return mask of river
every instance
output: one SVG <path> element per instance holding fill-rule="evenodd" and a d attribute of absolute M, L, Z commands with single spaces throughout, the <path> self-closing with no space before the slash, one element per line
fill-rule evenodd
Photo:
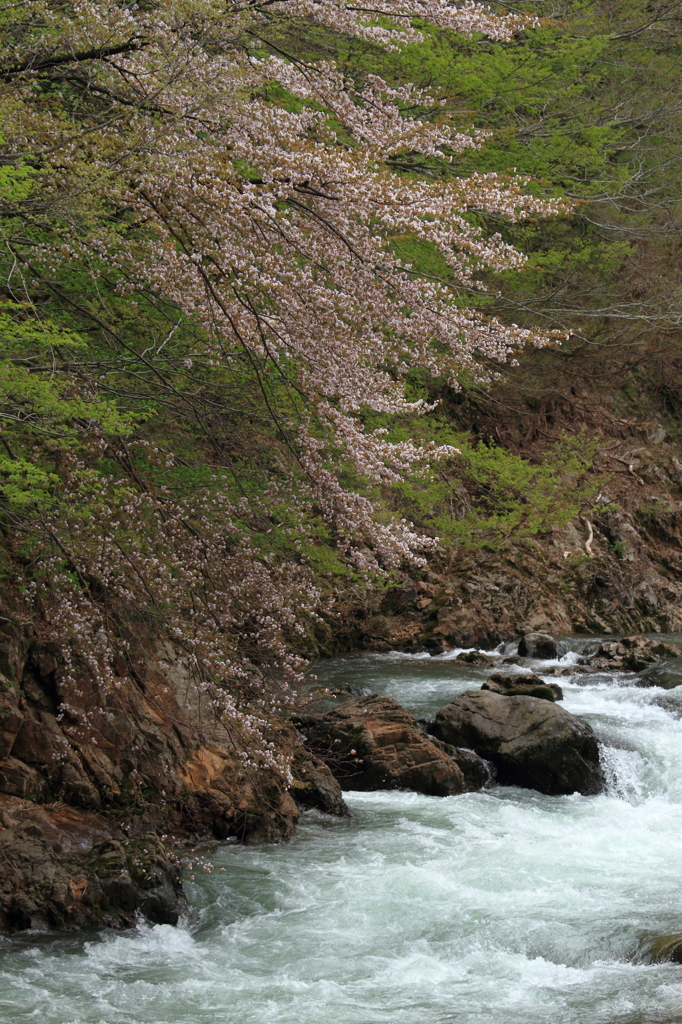
<path fill-rule="evenodd" d="M 224 872 L 196 873 L 187 888 L 192 908 L 182 926 L 142 926 L 131 934 L 29 935 L 0 939 L 0 1021 L 4 1024 L 27 1021 L 43 1024 L 534 1024 L 669 1024 L 682 1021 L 682 965 L 650 963 L 643 952 L 648 936 L 682 931 L 682 691 L 632 686 L 632 676 L 613 674 L 560 677 L 567 710 L 587 717 L 603 743 L 609 786 L 599 797 L 546 797 L 531 791 L 500 787 L 446 799 L 403 792 L 349 793 L 350 822 L 307 813 L 293 842 L 277 846 L 242 848 L 228 844 L 210 850 L 210 860 Z M 340 658 L 317 671 L 327 685 L 351 684 L 390 694 L 422 718 L 429 716 L 459 693 L 481 685 L 487 671 L 453 664 L 453 653 L 442 656 L 385 654 Z M 585 641 L 574 641 L 560 664 L 570 667 Z M 556 663 L 532 663 L 540 676 Z"/>

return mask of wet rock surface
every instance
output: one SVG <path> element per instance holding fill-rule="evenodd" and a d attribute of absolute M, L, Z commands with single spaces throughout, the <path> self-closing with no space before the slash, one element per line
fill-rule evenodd
<path fill-rule="evenodd" d="M 468 778 L 446 748 L 435 744 L 418 726 L 414 717 L 393 698 L 382 694 L 348 700 L 327 714 L 302 717 L 298 721 L 306 743 L 313 753 L 325 761 L 345 790 L 408 789 L 429 795 L 446 796 L 470 791 L 475 773 L 473 766 L 467 768 Z"/>
<path fill-rule="evenodd" d="M 603 787 L 604 779 L 600 766 L 597 740 L 589 724 L 548 700 L 527 696 L 507 696 L 494 692 L 481 690 L 466 692 L 438 712 L 432 730 L 436 737 L 455 746 L 470 748 L 495 766 L 498 783 L 534 789 L 551 796 L 579 792 L 586 795 L 596 793 Z"/>
<path fill-rule="evenodd" d="M 341 787 L 326 763 L 303 748 L 299 748 L 295 756 L 292 767 L 294 786 L 291 792 L 298 806 L 303 809 L 316 809 L 326 813 L 338 816 L 348 816 L 349 812 L 342 795 Z"/>
<path fill-rule="evenodd" d="M 101 816 L 60 805 L 40 807 L 28 801 L 4 796 L 0 798 L 0 927 L 5 931 L 51 927 L 69 930 L 104 925 L 116 928 L 133 926 L 140 915 L 154 923 L 175 924 L 183 907 L 181 871 L 177 860 L 154 833 L 132 838 L 115 829 Z"/>
<path fill-rule="evenodd" d="M 455 663 L 479 666 L 490 666 L 496 664 L 496 659 L 480 651 L 470 651 L 461 653 L 454 659 Z"/>
<path fill-rule="evenodd" d="M 659 687 L 665 689 L 673 689 L 682 685 L 682 660 L 668 660 L 656 664 L 642 671 L 635 681 L 636 685 L 643 687 Z"/>
<path fill-rule="evenodd" d="M 558 684 L 545 682 L 539 677 L 531 673 L 519 674 L 497 672 L 491 674 L 486 682 L 482 685 L 481 689 L 508 696 L 529 696 L 554 702 L 563 699 L 563 692 Z"/>
<path fill-rule="evenodd" d="M 664 659 L 676 659 L 682 656 L 681 652 L 671 644 L 639 635 L 622 637 L 619 641 L 603 642 L 591 656 L 580 659 L 582 663 L 597 669 L 602 669 L 610 671 L 619 670 L 638 672 Z"/>
<path fill-rule="evenodd" d="M 518 647 L 518 652 L 519 656 L 542 660 L 549 660 L 556 659 L 560 653 L 565 653 L 564 649 L 560 652 L 559 645 L 550 634 L 539 632 L 530 632 L 521 637 Z"/>
<path fill-rule="evenodd" d="M 646 946 L 646 952 L 655 960 L 661 962 L 670 962 L 682 964 L 682 934 L 674 934 L 655 938 L 647 941 Z"/>
<path fill-rule="evenodd" d="M 464 776 L 466 791 L 471 792 L 476 792 L 492 784 L 495 780 L 495 771 L 492 764 L 470 749 L 455 747 L 430 735 L 431 742 L 454 760 Z"/>

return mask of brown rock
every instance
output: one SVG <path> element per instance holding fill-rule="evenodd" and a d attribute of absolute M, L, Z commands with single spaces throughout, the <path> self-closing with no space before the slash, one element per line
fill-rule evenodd
<path fill-rule="evenodd" d="M 155 835 L 161 833 L 192 842 L 212 838 L 275 842 L 292 835 L 300 813 L 283 773 L 265 768 L 255 770 L 242 762 L 239 745 L 196 680 L 190 659 L 136 621 L 133 633 L 125 634 L 126 656 L 115 659 L 116 684 L 104 685 L 78 659 L 68 672 L 58 645 L 44 641 L 36 629 L 3 605 L 0 626 L 0 815 L 0 930 L 31 926 L 78 927 L 132 924 L 140 911 L 159 921 L 175 920 L 172 890 L 177 869 Z M 342 810 L 340 788 L 328 769 L 303 752 L 306 768 L 305 805 Z M 282 758 L 303 751 L 293 727 L 274 720 L 267 738 Z M 121 825 L 122 832 L 107 823 L 109 818 Z"/>
<path fill-rule="evenodd" d="M 499 783 L 535 789 L 550 795 L 569 794 L 577 791 L 586 794 L 597 793 L 603 785 L 597 740 L 590 725 L 549 701 L 527 696 L 507 696 L 484 690 L 466 692 L 438 712 L 433 728 L 437 737 L 455 746 L 470 748 L 494 765 Z"/>
<path fill-rule="evenodd" d="M 326 762 L 344 789 L 374 790 L 379 789 L 409 789 L 430 795 L 446 796 L 465 792 L 469 788 L 461 770 L 448 754 L 438 748 L 417 726 L 414 717 L 391 697 L 375 694 L 368 697 L 356 698 L 345 702 L 328 714 L 303 718 L 299 722 L 308 746 Z"/>
<path fill-rule="evenodd" d="M 465 664 L 487 666 L 495 664 L 497 660 L 479 651 L 468 651 L 460 654 L 454 659 L 455 663 L 461 663 Z"/>
<path fill-rule="evenodd" d="M 23 716 L 15 705 L 8 703 L 2 703 L 0 706 L 0 761 L 10 755 L 17 735 L 23 723 Z"/>
<path fill-rule="evenodd" d="M 0 931 L 51 927 L 71 929 L 106 925 L 119 928 L 132 926 L 140 913 L 155 923 L 176 923 L 182 906 L 180 867 L 158 838 L 151 834 L 132 839 L 115 831 L 104 818 L 62 807 L 44 808 L 20 799 L 4 796 L 0 801 Z"/>
<path fill-rule="evenodd" d="M 664 962 L 673 962 L 678 964 L 682 964 L 682 934 L 674 934 L 660 937 L 650 940 L 647 944 L 647 951 L 654 959 Z"/>
<path fill-rule="evenodd" d="M 489 785 L 494 781 L 495 773 L 492 764 L 481 757 L 472 750 L 454 746 L 431 736 L 431 742 L 453 759 L 462 772 L 468 792 L 476 792 Z"/>
<path fill-rule="evenodd" d="M 24 799 L 41 802 L 49 798 L 49 786 L 46 779 L 35 769 L 13 757 L 8 757 L 0 765 L 0 793 L 6 794 Z"/>
<path fill-rule="evenodd" d="M 291 769 L 295 782 L 291 793 L 298 806 L 307 809 L 314 808 L 329 814 L 340 816 L 347 816 L 349 812 L 342 795 L 341 786 L 325 762 L 309 753 L 303 748 L 298 749 Z"/>
<path fill-rule="evenodd" d="M 558 652 L 557 643 L 550 634 L 538 632 L 531 632 L 525 634 L 520 640 L 518 648 L 518 654 L 523 657 L 527 657 L 537 659 L 554 659 L 558 657 Z"/>
<path fill-rule="evenodd" d="M 553 701 L 563 700 L 563 692 L 557 683 L 546 683 L 539 677 L 531 673 L 523 674 L 517 674 L 496 672 L 490 675 L 487 681 L 480 688 L 508 696 L 514 695 L 527 696 Z"/>
<path fill-rule="evenodd" d="M 638 672 L 663 659 L 681 658 L 681 653 L 675 646 L 657 640 L 653 640 L 641 635 L 623 637 L 620 641 L 602 643 L 594 654 L 582 660 L 593 667 L 609 670 L 624 669 L 628 671 Z"/>
<path fill-rule="evenodd" d="M 128 666 L 124 656 L 120 653 L 115 655 L 112 664 L 113 669 L 116 675 L 120 677 L 124 677 L 128 675 Z"/>

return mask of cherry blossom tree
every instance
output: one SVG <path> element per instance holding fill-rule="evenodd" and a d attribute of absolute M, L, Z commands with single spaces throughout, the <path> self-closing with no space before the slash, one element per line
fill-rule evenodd
<path fill-rule="evenodd" d="M 45 611 L 44 628 L 63 648 L 69 686 L 78 686 L 74 650 L 105 688 L 114 686 L 111 663 L 121 645 L 120 625 L 101 619 L 102 593 L 119 608 L 146 607 L 167 639 L 187 656 L 222 719 L 258 763 L 277 763 L 261 726 L 287 701 L 287 680 L 302 669 L 289 642 L 319 609 L 320 588 L 304 560 L 267 555 L 253 543 L 248 524 L 255 514 L 276 526 L 278 502 L 315 513 L 330 525 L 343 558 L 366 575 L 421 556 L 436 540 L 419 536 L 411 524 L 379 517 L 368 498 L 343 483 L 344 465 L 373 483 L 397 481 L 450 451 L 389 439 L 381 430 L 364 430 L 362 411 L 418 414 L 428 406 L 405 398 L 405 377 L 416 366 L 457 386 L 462 372 L 482 381 L 526 344 L 546 344 L 548 335 L 505 324 L 465 304 L 471 288 L 484 290 L 480 272 L 523 268 L 525 257 L 496 234 L 485 234 L 470 215 L 480 211 L 510 220 L 561 214 L 563 203 L 531 194 L 525 181 L 492 173 L 457 177 L 457 155 L 485 144 L 485 133 L 452 121 L 442 98 L 368 74 L 358 77 L 329 62 L 304 60 L 267 43 L 272 19 L 293 19 L 394 49 L 418 38 L 420 21 L 503 40 L 533 25 L 531 18 L 443 0 L 382 0 L 364 8 L 343 0 L 271 0 L 219 3 L 214 0 L 163 0 L 149 4 L 36 0 L 5 10 L 0 61 L 3 84 L 3 232 L 12 328 L 3 395 L 7 458 L 1 467 L 10 522 L 46 544 L 42 576 L 28 588 L 28 600 Z M 161 405 L 176 400 L 193 414 L 202 398 L 186 384 L 195 375 L 215 391 L 237 359 L 248 364 L 257 380 L 274 375 L 287 399 L 279 404 L 263 389 L 268 414 L 289 455 L 289 478 L 240 503 L 226 494 L 218 455 L 207 456 L 212 478 L 189 496 L 141 475 L 135 457 L 157 466 L 178 466 L 178 453 L 155 441 L 126 396 L 138 377 Z M 117 362 L 85 357 L 74 339 L 45 323 L 34 295 L 57 290 L 66 265 L 81 268 L 93 283 L 106 280 L 132 305 L 150 295 L 172 312 L 168 338 L 141 348 L 122 340 L 104 313 L 98 322 L 108 341 L 116 337 Z M 440 252 L 449 272 L 436 280 L 399 256 L 394 240 L 406 237 Z M 448 169 L 438 177 L 390 169 L 402 153 Z M 59 469 L 41 482 L 41 500 L 30 498 L 36 472 L 57 451 Z M 274 668 L 270 682 L 255 682 L 247 663 L 254 657 Z M 191 340 L 180 353 L 170 340 L 185 325 L 192 325 Z"/>

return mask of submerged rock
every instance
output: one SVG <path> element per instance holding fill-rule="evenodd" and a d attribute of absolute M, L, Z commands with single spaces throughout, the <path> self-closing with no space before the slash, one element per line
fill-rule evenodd
<path fill-rule="evenodd" d="M 563 699 L 563 692 L 557 683 L 546 683 L 540 678 L 532 673 L 522 674 L 517 674 L 497 672 L 490 675 L 487 681 L 482 685 L 481 689 L 486 690 L 508 696 L 516 695 L 529 696 L 554 702 Z"/>
<path fill-rule="evenodd" d="M 641 672 L 635 682 L 636 685 L 642 687 L 659 687 L 665 689 L 672 689 L 682 685 L 682 661 L 677 661 L 669 660 L 669 661 L 654 665 Z"/>
<path fill-rule="evenodd" d="M 519 643 L 518 650 L 518 654 L 523 657 L 546 660 L 556 659 L 559 655 L 557 643 L 552 636 L 546 633 L 536 632 L 533 632 L 523 635 Z"/>
<path fill-rule="evenodd" d="M 655 938 L 647 943 L 647 951 L 654 959 L 664 962 L 671 962 L 682 964 L 682 934 L 675 934 Z"/>
<path fill-rule="evenodd" d="M 534 789 L 549 795 L 569 794 L 577 791 L 585 795 L 597 793 L 603 786 L 604 780 L 600 765 L 597 739 L 589 724 L 548 700 L 522 695 L 507 696 L 489 691 L 467 691 L 438 712 L 433 728 L 434 735 L 455 746 L 470 748 L 494 765 L 499 783 Z"/>
<path fill-rule="evenodd" d="M 419 728 L 414 717 L 391 697 L 376 694 L 369 697 L 355 698 L 345 702 L 327 714 L 303 717 L 297 720 L 305 734 L 308 747 L 327 764 L 345 790 L 408 789 L 429 795 L 445 796 L 470 791 L 471 786 L 462 770 L 450 754 L 434 743 Z"/>
<path fill-rule="evenodd" d="M 623 637 L 622 640 L 602 643 L 592 655 L 582 658 L 580 662 L 597 669 L 603 669 L 611 671 L 621 669 L 627 671 L 638 672 L 664 659 L 676 659 L 682 656 L 680 651 L 672 645 L 658 640 L 653 640 L 641 635 Z"/>

